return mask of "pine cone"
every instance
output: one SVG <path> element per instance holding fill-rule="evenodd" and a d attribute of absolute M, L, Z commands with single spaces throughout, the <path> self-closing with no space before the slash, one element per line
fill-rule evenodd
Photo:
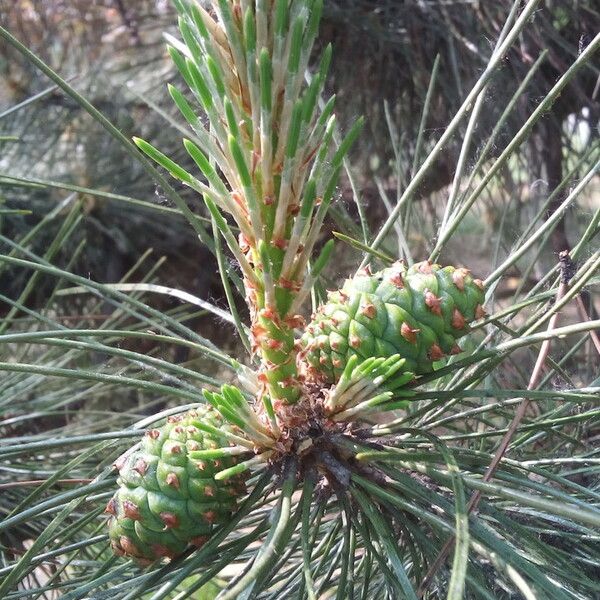
<path fill-rule="evenodd" d="M 301 339 L 301 345 L 304 350 L 301 356 L 307 364 L 307 373 L 313 378 L 329 383 L 337 382 L 351 356 L 356 355 L 362 359 L 373 357 L 387 357 L 397 354 L 406 359 L 405 369 L 418 375 L 432 372 L 434 362 L 449 354 L 457 354 L 462 351 L 455 341 L 468 333 L 469 323 L 484 316 L 484 288 L 481 280 L 472 278 L 468 269 L 421 262 L 409 268 L 397 261 L 392 267 L 373 274 L 367 269 L 345 282 L 343 289 L 330 293 L 328 302 L 320 307 Z"/>
<path fill-rule="evenodd" d="M 143 563 L 149 563 L 162 557 L 171 558 L 177 556 L 189 545 L 201 546 L 205 543 L 215 528 L 226 522 L 235 509 L 238 498 L 246 493 L 244 479 L 238 476 L 222 481 L 214 479 L 217 473 L 236 464 L 236 458 L 232 456 L 216 459 L 197 458 L 198 452 L 228 447 L 230 442 L 217 435 L 203 431 L 202 426 L 207 425 L 224 430 L 229 427 L 212 407 L 201 407 L 184 415 L 171 417 L 163 427 L 147 431 L 139 448 L 122 456 L 116 464 L 119 471 L 119 489 L 108 503 L 106 511 L 112 515 L 109 524 L 109 535 L 114 553 L 132 557 Z"/>

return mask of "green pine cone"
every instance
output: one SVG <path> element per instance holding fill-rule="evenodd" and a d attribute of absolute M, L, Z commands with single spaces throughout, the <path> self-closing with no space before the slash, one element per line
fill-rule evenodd
<path fill-rule="evenodd" d="M 109 523 L 109 535 L 114 553 L 126 555 L 146 564 L 163 557 L 170 558 L 177 556 L 190 545 L 200 546 L 206 542 L 215 528 L 226 522 L 236 507 L 236 500 L 246 492 L 244 479 L 238 476 L 222 481 L 215 480 L 215 474 L 236 464 L 236 458 L 232 456 L 216 459 L 196 458 L 198 451 L 217 449 L 230 445 L 225 439 L 201 430 L 204 424 L 224 430 L 229 427 L 212 407 L 202 407 L 183 415 L 170 417 L 164 426 L 146 432 L 139 448 L 123 455 L 115 465 L 119 471 L 119 488 L 105 509 L 111 516 Z"/>
<path fill-rule="evenodd" d="M 320 307 L 301 339 L 302 353 L 308 376 L 328 383 L 337 382 L 351 355 L 357 355 L 362 359 L 373 357 L 387 357 L 398 354 L 406 359 L 405 369 L 418 375 L 432 372 L 434 362 L 447 355 L 462 352 L 456 341 L 468 333 L 469 323 L 483 316 L 484 289 L 481 281 L 472 277 L 467 269 L 421 262 L 408 268 L 401 262 L 396 262 L 392 267 L 373 274 L 367 269 L 345 283 L 341 290 L 330 293 L 328 302 Z"/>

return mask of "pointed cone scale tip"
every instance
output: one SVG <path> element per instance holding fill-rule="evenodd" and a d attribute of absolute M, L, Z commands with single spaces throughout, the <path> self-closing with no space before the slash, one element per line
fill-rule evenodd
<path fill-rule="evenodd" d="M 429 358 L 433 361 L 437 361 L 442 359 L 445 355 L 441 348 L 438 344 L 433 344 L 429 350 L 428 353 Z"/>
<path fill-rule="evenodd" d="M 412 344 L 417 344 L 417 335 L 421 330 L 417 328 L 412 328 L 408 323 L 404 322 L 401 327 L 401 334 L 404 339 Z"/>
<path fill-rule="evenodd" d="M 425 294 L 425 303 L 432 313 L 438 316 L 442 316 L 441 305 L 441 298 L 438 297 L 432 292 L 426 289 Z"/>

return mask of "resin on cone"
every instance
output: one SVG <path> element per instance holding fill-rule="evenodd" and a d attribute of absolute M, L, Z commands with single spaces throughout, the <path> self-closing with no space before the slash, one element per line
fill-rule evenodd
<path fill-rule="evenodd" d="M 199 452 L 227 447 L 229 443 L 219 436 L 204 431 L 201 426 L 206 425 L 223 430 L 229 427 L 212 407 L 203 407 L 180 416 L 170 417 L 164 426 L 147 432 L 139 448 L 125 454 L 115 465 L 119 471 L 119 489 L 108 503 L 106 511 L 110 514 L 109 533 L 112 548 L 118 555 L 126 555 L 146 564 L 158 559 L 175 557 L 190 545 L 201 546 L 207 541 L 214 529 L 226 522 L 236 508 L 237 499 L 246 492 L 244 479 L 237 476 L 220 482 L 214 478 L 217 473 L 236 464 L 236 458 L 232 456 L 216 459 L 197 458 Z"/>
<path fill-rule="evenodd" d="M 301 340 L 302 351 L 301 358 L 305 364 L 305 370 L 310 379 L 331 383 L 337 382 L 351 356 L 355 355 L 362 359 L 373 357 L 387 357 L 397 354 L 406 359 L 405 368 L 419 375 L 433 371 L 433 363 L 449 355 L 462 352 L 456 341 L 469 332 L 469 323 L 484 316 L 484 287 L 481 281 L 473 278 L 467 269 L 422 262 L 408 268 L 400 261 L 373 275 L 368 268 L 347 281 L 341 290 L 330 293 L 328 302 L 319 308 Z"/>

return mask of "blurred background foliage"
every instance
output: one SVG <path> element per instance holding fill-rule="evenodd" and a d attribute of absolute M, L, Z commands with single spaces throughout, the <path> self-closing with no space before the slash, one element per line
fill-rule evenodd
<path fill-rule="evenodd" d="M 351 214 L 360 201 L 374 229 L 387 215 L 384 207 L 393 205 L 486 66 L 511 7 L 509 0 L 495 2 L 465 1 L 327 0 L 320 43 L 334 43 L 334 59 L 330 87 L 338 96 L 337 110 L 344 129 L 359 115 L 366 114 L 368 127 L 353 154 L 353 182 L 345 181 L 338 192 Z M 221 295 L 214 258 L 196 243 L 193 231 L 176 215 L 162 191 L 78 105 L 56 89 L 27 61 L 4 46 L 0 58 L 0 137 L 0 192 L 8 208 L 32 210 L 32 215 L 3 215 L 1 232 L 11 238 L 22 234 L 64 199 L 81 202 L 84 217 L 68 247 L 87 242 L 72 266 L 77 272 L 101 281 L 119 280 L 147 248 L 168 259 L 162 267 L 163 279 L 209 299 Z M 104 113 L 126 136 L 140 135 L 186 164 L 180 142 L 183 128 L 164 86 L 177 78 L 166 54 L 163 34 L 174 31 L 175 17 L 168 0 L 4 0 L 0 21 Z M 582 70 L 536 127 L 486 198 L 476 204 L 473 218 L 466 220 L 463 233 L 450 243 L 445 260 L 478 265 L 478 254 L 490 248 L 508 249 L 511 232 L 522 230 L 561 180 L 596 139 L 599 113 L 599 70 L 594 66 Z M 600 14 L 594 1 L 548 0 L 504 59 L 502 67 L 486 90 L 485 109 L 480 113 L 466 159 L 468 173 L 510 99 L 531 69 L 532 77 L 487 150 L 488 160 L 498 155 L 539 102 L 600 27 Z M 431 251 L 468 122 L 463 123 L 417 192 L 423 206 L 407 236 L 417 258 Z M 579 239 L 578 213 L 571 210 L 552 235 L 552 248 L 556 253 Z M 531 275 L 538 279 L 555 259 L 551 254 L 536 261 Z M 3 271 L 1 284 L 16 291 L 23 284 L 14 273 Z M 201 210 L 199 201 L 180 189 L 194 211 Z M 565 189 L 547 207 L 548 215 L 563 201 Z M 37 235 L 38 252 L 49 240 Z M 338 274 L 346 272 L 342 256 Z M 548 54 L 532 68 L 544 50 Z M 36 291 L 43 298 L 41 282 Z"/>

